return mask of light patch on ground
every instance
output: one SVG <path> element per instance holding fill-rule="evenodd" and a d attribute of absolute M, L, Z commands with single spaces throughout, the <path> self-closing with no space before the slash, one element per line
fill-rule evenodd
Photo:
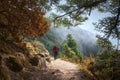
<path fill-rule="evenodd" d="M 55 59 L 57 60 L 52 60 L 52 61 L 48 66 L 48 68 L 53 69 L 58 69 L 63 72 L 65 73 L 67 71 L 78 71 L 79 69 L 77 65 L 73 63 L 68 62 L 60 59 Z"/>

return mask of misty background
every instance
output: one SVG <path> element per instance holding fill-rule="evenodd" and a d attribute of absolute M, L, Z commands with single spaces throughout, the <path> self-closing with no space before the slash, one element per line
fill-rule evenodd
<path fill-rule="evenodd" d="M 89 56 L 90 53 L 92 53 L 96 55 L 97 51 L 98 53 L 99 47 L 98 47 L 96 42 L 97 40 L 96 35 L 104 35 L 95 30 L 95 28 L 93 24 L 93 23 L 98 21 L 98 20 L 103 18 L 109 15 L 108 13 L 100 13 L 96 10 L 93 10 L 90 15 L 90 17 L 88 14 L 87 18 L 88 16 L 88 20 L 84 21 L 86 22 L 81 23 L 81 25 L 69 27 L 69 28 L 65 26 L 66 27 L 60 27 L 56 28 L 55 29 L 53 25 L 50 26 L 52 26 L 48 32 L 42 37 L 37 37 L 37 39 L 41 41 L 41 42 L 45 44 L 45 46 L 49 51 L 52 55 L 53 51 L 52 53 L 52 47 L 55 45 L 61 46 L 64 40 L 66 40 L 67 35 L 70 34 L 71 34 L 73 38 L 74 38 L 78 45 L 81 52 L 87 56 Z M 48 13 L 47 16 L 49 16 Z M 52 11 L 55 12 L 57 11 Z"/>
<path fill-rule="evenodd" d="M 79 50 L 84 54 L 87 56 L 89 56 L 90 53 L 96 54 L 99 48 L 98 47 L 96 43 L 97 37 L 96 39 L 96 35 L 90 32 L 80 28 L 81 27 L 70 27 L 69 29 L 66 27 L 61 27 L 57 28 L 51 27 L 49 31 L 42 37 L 38 37 L 37 39 L 41 41 L 41 42 L 45 44 L 45 47 L 50 51 L 48 52 L 52 53 L 52 49 L 54 45 L 58 45 L 60 47 L 66 38 L 68 34 L 71 34 L 73 38 L 74 38 L 77 43 L 79 47 Z"/>

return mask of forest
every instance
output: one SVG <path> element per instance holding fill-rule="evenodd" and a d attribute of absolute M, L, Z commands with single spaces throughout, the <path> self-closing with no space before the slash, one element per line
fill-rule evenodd
<path fill-rule="evenodd" d="M 120 37 L 120 0 L 0 0 L 0 80 L 120 80 L 120 41 L 119 43 Z M 104 15 L 109 14 L 103 18 L 101 18 L 93 23 L 95 29 L 99 34 L 95 35 L 91 32 L 86 31 L 80 28 L 84 22 L 88 21 L 90 17 L 95 10 L 98 13 L 102 13 L 104 17 Z M 59 47 L 58 51 L 57 60 L 54 59 L 54 55 L 53 46 L 56 45 Z M 94 14 L 98 17 L 100 15 Z"/>

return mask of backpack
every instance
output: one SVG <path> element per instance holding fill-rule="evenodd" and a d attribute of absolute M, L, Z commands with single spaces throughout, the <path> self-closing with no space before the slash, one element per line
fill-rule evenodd
<path fill-rule="evenodd" d="M 54 46 L 53 50 L 55 53 L 58 52 L 58 47 L 56 46 Z"/>

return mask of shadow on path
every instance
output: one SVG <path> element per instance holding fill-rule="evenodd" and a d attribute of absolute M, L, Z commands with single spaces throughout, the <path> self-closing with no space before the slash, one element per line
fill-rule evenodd
<path fill-rule="evenodd" d="M 34 71 L 28 70 L 24 70 L 22 73 L 21 71 L 20 75 L 19 77 L 17 74 L 13 74 L 13 79 L 11 80 L 93 80 L 94 79 L 92 79 L 83 72 L 80 70 L 79 69 L 76 64 L 74 64 L 70 62 L 59 59 L 55 60 L 51 61 L 53 62 L 47 64 L 48 66 L 49 67 L 43 70 L 38 70 Z M 22 79 L 22 78 L 20 79 L 20 77 L 21 76 L 24 78 Z"/>

